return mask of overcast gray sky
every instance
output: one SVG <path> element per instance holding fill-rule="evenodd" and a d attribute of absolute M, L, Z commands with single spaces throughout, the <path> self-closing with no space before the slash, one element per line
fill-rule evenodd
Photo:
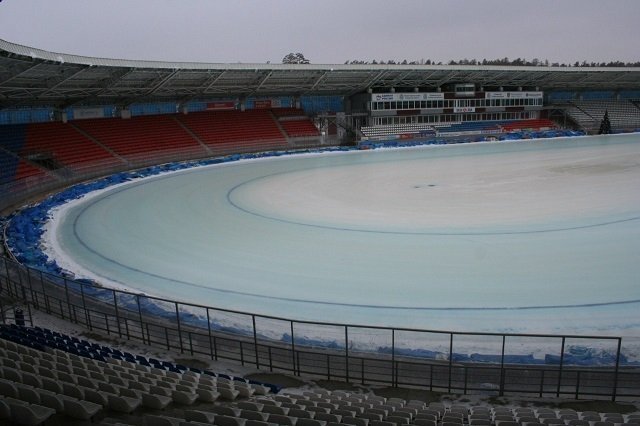
<path fill-rule="evenodd" d="M 266 62 L 279 63 L 288 52 L 301 52 L 313 63 L 343 63 L 347 60 L 418 60 L 422 58 L 445 62 L 451 59 L 540 58 L 551 62 L 600 61 L 620 60 L 631 63 L 640 60 L 640 0 L 340 0 L 21 0 L 0 0 L 0 39 L 56 52 L 113 58 L 211 62 Z"/>

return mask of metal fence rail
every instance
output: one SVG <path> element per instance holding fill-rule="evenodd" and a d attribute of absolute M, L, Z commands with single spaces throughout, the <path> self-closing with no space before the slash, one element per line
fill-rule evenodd
<path fill-rule="evenodd" d="M 0 257 L 0 282 L 2 295 L 47 313 L 102 333 L 185 354 L 205 356 L 215 360 L 232 360 L 264 370 L 277 371 L 329 380 L 342 380 L 356 383 L 417 387 L 438 391 L 462 393 L 491 392 L 497 395 L 518 394 L 577 398 L 594 397 L 611 399 L 640 396 L 640 369 L 620 365 L 622 339 L 618 337 L 463 333 L 307 322 L 240 312 L 173 301 L 77 282 L 25 267 L 10 259 Z M 564 353 L 568 343 L 577 341 L 597 347 L 609 348 L 613 356 L 610 366 L 575 366 L 565 361 Z M 508 351 L 514 341 L 519 345 L 549 345 L 558 358 L 557 363 L 529 365 L 509 364 Z M 481 362 L 456 359 L 456 355 L 475 341 L 494 342 L 499 358 Z M 405 349 L 411 347 L 447 349 L 439 359 L 408 354 Z M 325 340 L 309 340 L 308 336 L 325 336 Z"/>

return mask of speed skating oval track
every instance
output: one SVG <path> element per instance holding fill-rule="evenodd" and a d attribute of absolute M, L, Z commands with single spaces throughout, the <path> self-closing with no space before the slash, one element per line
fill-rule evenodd
<path fill-rule="evenodd" d="M 181 301 L 302 320 L 465 331 L 610 334 L 640 337 L 640 136 L 639 135 L 471 144 L 340 153 L 297 155 L 206 166 L 137 180 L 88 195 L 59 209 L 49 224 L 45 238 L 48 254 L 69 271 L 105 284 Z"/>

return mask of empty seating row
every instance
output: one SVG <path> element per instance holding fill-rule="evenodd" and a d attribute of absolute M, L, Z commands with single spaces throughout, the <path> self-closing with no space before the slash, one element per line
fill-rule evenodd
<path fill-rule="evenodd" d="M 278 118 L 287 117 L 306 117 L 306 114 L 303 109 L 299 108 L 292 107 L 288 108 L 272 108 L 271 110 L 274 115 Z"/>
<path fill-rule="evenodd" d="M 264 394 L 281 390 L 278 386 L 226 375 L 173 363 L 168 361 L 162 361 L 130 353 L 37 327 L 23 327 L 13 324 L 9 326 L 0 326 L 0 336 L 7 340 L 0 339 L 0 351 L 7 347 L 8 355 L 2 362 L 25 361 L 38 364 L 36 357 L 46 357 L 45 363 L 50 360 L 50 355 L 40 351 L 45 348 L 52 348 L 58 358 L 62 357 L 63 362 L 70 358 L 77 363 L 93 364 L 97 363 L 107 369 L 130 370 L 135 373 L 142 372 L 152 377 L 157 376 L 166 376 L 168 380 L 176 380 L 187 379 L 193 382 L 192 376 L 201 377 L 200 381 L 214 382 L 220 388 L 231 389 L 222 392 L 222 396 L 230 400 L 238 396 L 249 396 L 254 393 Z M 24 360 L 20 357 L 29 357 Z M 97 369 L 91 365 L 91 369 Z M 24 353 L 15 353 L 20 351 Z"/>
<path fill-rule="evenodd" d="M 557 127 L 553 121 L 546 119 L 532 119 L 528 120 L 518 120 L 510 122 L 504 122 L 499 126 L 506 132 L 520 130 L 548 130 L 553 129 Z"/>
<path fill-rule="evenodd" d="M 142 116 L 129 119 L 100 119 L 80 120 L 73 122 L 74 125 L 100 142 L 118 155 L 127 158 L 132 158 L 157 154 L 163 152 L 192 152 L 196 155 L 204 155 L 207 151 L 171 116 L 163 116 Z"/>
<path fill-rule="evenodd" d="M 212 403 L 220 397 L 230 399 L 253 396 L 256 391 L 265 394 L 270 390 L 263 386 L 253 385 L 245 381 L 233 380 L 230 376 L 219 377 L 187 371 L 182 374 L 111 358 L 106 362 L 88 358 L 54 349 L 45 352 L 9 341 L 0 338 L 0 397 L 16 399 L 18 405 L 33 405 L 34 416 L 44 413 L 42 420 L 55 413 L 77 419 L 89 419 L 104 410 L 131 414 L 140 407 L 148 409 L 164 409 L 170 404 L 188 406 L 198 402 Z M 11 418 L 13 414 L 10 406 L 8 412 Z"/>
<path fill-rule="evenodd" d="M 581 126 L 587 129 L 598 129 L 606 111 L 607 113 L 613 130 L 630 129 L 635 129 L 640 128 L 640 109 L 636 103 L 628 100 L 577 100 L 570 103 L 572 104 L 565 109 L 568 115 Z"/>
<path fill-rule="evenodd" d="M 281 126 L 289 137 L 308 137 L 319 136 L 319 132 L 318 130 L 311 120 L 307 118 L 308 119 L 290 120 L 286 120 L 280 121 Z"/>
<path fill-rule="evenodd" d="M 19 180 L 29 180 L 32 185 L 46 178 L 54 179 L 46 170 L 62 168 L 75 172 L 124 166 L 129 162 L 165 161 L 172 159 L 192 158 L 218 154 L 286 148 L 286 140 L 270 110 L 252 110 L 247 112 L 233 111 L 213 111 L 180 115 L 135 116 L 129 119 L 113 118 L 75 120 L 67 123 L 55 122 L 0 126 L 0 184 L 6 184 Z M 311 134 L 310 128 L 306 127 L 303 134 Z M 205 145 L 214 146 L 216 149 L 208 149 Z M 44 160 L 47 166 L 40 167 Z"/>
<path fill-rule="evenodd" d="M 366 137 L 377 137 L 400 134 L 417 134 L 426 133 L 435 134 L 434 127 L 427 124 L 417 123 L 415 124 L 385 125 L 367 126 L 360 127 L 362 132 Z"/>
<path fill-rule="evenodd" d="M 212 148 L 222 143 L 258 142 L 262 141 L 274 146 L 286 146 L 286 141 L 269 110 L 252 110 L 248 111 L 213 111 L 192 113 L 187 115 L 175 116 L 179 121 L 188 128 L 203 142 Z"/>
<path fill-rule="evenodd" d="M 46 347 L 46 352 L 0 338 L 0 396 L 12 404 L 0 404 L 0 416 L 29 416 L 29 421 L 38 422 L 54 413 L 78 419 L 91 419 L 98 413 L 120 412 L 141 419 L 144 412 L 137 408 L 161 410 L 173 404 L 182 408 L 167 415 L 145 415 L 142 424 L 194 425 L 198 422 L 223 426 L 338 426 L 342 425 L 359 426 L 528 426 L 545 425 L 586 426 L 636 426 L 639 416 L 526 407 L 512 408 L 441 403 L 391 398 L 356 392 L 310 390 L 297 393 L 270 393 L 268 388 L 255 385 L 248 381 L 202 370 L 159 368 L 137 362 L 137 358 L 149 359 L 111 348 L 113 354 L 120 353 L 121 357 L 107 357 L 104 361 Z M 15 326 L 0 326 L 17 332 L 30 330 L 37 334 L 49 334 L 61 340 L 86 345 L 83 340 L 47 330 Z M 228 400 L 226 404 L 210 404 L 223 399 Z M 196 402 L 209 405 L 191 408 Z"/>
<path fill-rule="evenodd" d="M 0 421 L 3 425 L 5 421 L 10 421 L 14 424 L 23 425 L 34 425 L 41 424 L 54 414 L 56 412 L 51 408 L 33 403 L 33 404 L 16 398 L 0 396 Z"/>
<path fill-rule="evenodd" d="M 25 142 L 20 155 L 24 156 L 35 155 L 40 156 L 44 155 L 62 167 L 69 167 L 73 169 L 81 169 L 97 163 L 105 164 L 122 164 L 122 160 L 115 157 L 106 149 L 84 135 L 70 124 L 58 122 L 30 124 L 27 128 Z"/>
<path fill-rule="evenodd" d="M 446 126 L 439 126 L 437 130 L 438 130 L 438 134 L 442 134 L 445 135 L 449 133 L 474 133 L 472 132 L 480 133 L 493 132 L 497 133 L 501 131 L 499 125 L 503 122 L 499 121 L 475 121 L 471 122 L 465 122 L 457 123 Z"/>
<path fill-rule="evenodd" d="M 237 402 L 230 406 L 216 406 L 203 410 L 186 409 L 183 418 L 153 417 L 154 424 L 186 425 L 185 421 L 224 426 L 271 426 L 275 425 L 296 426 L 397 426 L 402 425 L 435 426 L 469 424 L 473 423 L 461 423 L 463 418 L 473 419 L 483 417 L 497 417 L 518 414 L 558 415 L 582 414 L 587 415 L 594 412 L 586 412 L 579 413 L 573 410 L 554 410 L 546 408 L 531 409 L 522 407 L 514 409 L 504 407 L 449 405 L 439 402 L 406 401 L 395 398 L 387 398 L 366 394 L 335 391 L 306 391 L 301 394 L 274 395 Z M 640 414 L 624 415 L 613 413 L 599 413 L 601 417 L 617 417 L 621 422 L 606 421 L 590 422 L 591 426 L 636 425 Z M 417 414 L 410 420 L 407 415 L 386 416 L 389 420 L 379 420 L 382 413 L 376 414 L 374 410 L 385 411 L 381 406 L 394 406 L 397 413 Z M 326 412 L 342 402 L 345 408 L 343 415 Z M 496 420 L 495 425 L 522 426 L 520 422 Z M 373 413 L 367 414 L 353 414 L 357 407 L 364 407 Z M 540 425 L 545 423 L 528 422 L 534 425 Z"/>
<path fill-rule="evenodd" d="M 171 375 L 175 378 L 179 378 L 183 375 L 195 375 L 218 379 L 222 383 L 231 383 L 241 387 L 246 385 L 253 387 L 254 391 L 260 394 L 271 392 L 276 393 L 281 389 L 277 386 L 226 375 L 173 363 L 169 361 L 163 361 L 134 354 L 67 335 L 39 327 L 23 327 L 12 324 L 0 326 L 0 348 L 11 347 L 14 351 L 21 350 L 31 351 L 30 355 L 41 354 L 40 349 L 51 348 L 59 354 L 64 354 L 68 357 L 75 356 L 96 361 L 115 363 L 130 369 L 135 369 L 143 371 L 149 371 L 164 372 L 163 375 Z M 32 352 L 35 348 L 39 352 Z"/>

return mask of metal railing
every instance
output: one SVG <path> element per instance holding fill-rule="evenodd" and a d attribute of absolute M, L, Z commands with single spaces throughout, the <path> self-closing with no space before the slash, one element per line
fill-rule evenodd
<path fill-rule="evenodd" d="M 95 331 L 151 346 L 216 360 L 227 359 L 262 370 L 286 372 L 309 377 L 367 384 L 418 387 L 436 391 L 461 393 L 488 392 L 498 395 L 517 394 L 558 397 L 611 399 L 640 396 L 640 369 L 621 365 L 621 337 L 555 335 L 468 333 L 311 322 L 235 311 L 169 300 L 78 282 L 25 267 L 3 256 L 0 260 L 0 281 L 2 296 Z M 567 348 L 576 344 L 602 349 L 611 354 L 609 362 L 599 366 L 578 366 L 567 358 Z M 512 362 L 512 351 L 542 347 L 547 349 L 547 361 L 531 359 L 532 363 Z M 467 356 L 468 350 L 480 344 L 495 349 L 494 356 Z"/>

